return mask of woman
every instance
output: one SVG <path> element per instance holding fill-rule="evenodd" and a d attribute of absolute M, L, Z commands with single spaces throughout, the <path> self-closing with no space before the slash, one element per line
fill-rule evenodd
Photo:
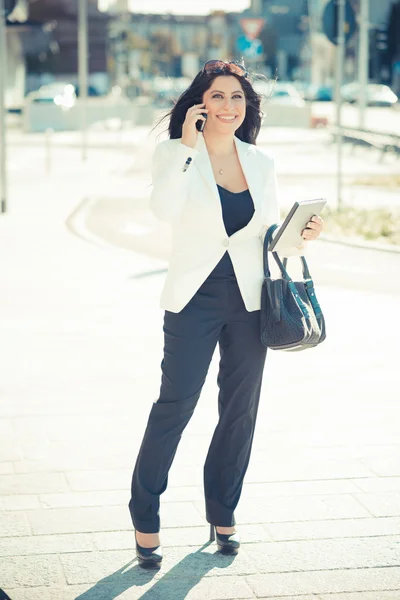
<path fill-rule="evenodd" d="M 172 138 L 157 145 L 153 161 L 153 187 L 150 206 L 156 216 L 172 225 L 173 243 L 168 272 L 161 300 L 164 310 L 164 353 L 160 394 L 152 408 L 133 474 L 129 507 L 135 530 L 137 556 L 142 567 L 159 567 L 162 559 L 159 510 L 160 496 L 166 489 L 169 470 L 183 431 L 194 411 L 217 343 L 221 357 L 218 376 L 219 396 L 218 400 L 219 418 L 204 466 L 206 517 L 211 526 L 210 540 L 217 538 L 218 550 L 236 554 L 240 545 L 234 517 L 250 456 L 261 386 L 266 350 L 260 341 L 260 300 L 263 275 L 262 244 L 267 226 L 279 220 L 273 161 L 255 146 L 261 124 L 260 97 L 253 88 L 244 66 L 234 62 L 208 61 L 170 113 L 169 133 Z M 314 216 L 302 233 L 303 240 L 314 240 L 322 231 L 322 219 Z M 304 244 L 298 248 L 288 248 L 282 255 L 302 254 Z M 204 132 L 198 130 L 204 121 Z"/>

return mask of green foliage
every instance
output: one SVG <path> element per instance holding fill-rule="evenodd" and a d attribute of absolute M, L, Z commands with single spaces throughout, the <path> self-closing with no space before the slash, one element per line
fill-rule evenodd
<path fill-rule="evenodd" d="M 325 223 L 324 232 L 328 234 L 340 237 L 360 238 L 370 241 L 377 241 L 388 244 L 400 244 L 400 209 L 380 208 L 372 208 L 370 209 L 345 206 L 339 210 L 328 208 L 324 209 L 323 217 Z"/>

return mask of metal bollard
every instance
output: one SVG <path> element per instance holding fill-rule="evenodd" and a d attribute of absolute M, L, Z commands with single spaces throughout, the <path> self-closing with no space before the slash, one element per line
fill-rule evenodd
<path fill-rule="evenodd" d="M 52 166 L 52 157 L 51 152 L 52 146 L 51 148 L 52 135 L 55 131 L 51 128 L 47 128 L 45 132 L 45 169 L 47 174 L 50 174 Z"/>

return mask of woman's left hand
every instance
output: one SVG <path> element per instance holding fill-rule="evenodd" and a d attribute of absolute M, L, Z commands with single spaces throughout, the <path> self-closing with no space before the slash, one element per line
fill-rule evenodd
<path fill-rule="evenodd" d="M 319 236 L 323 229 L 324 222 L 322 218 L 318 216 L 314 215 L 311 219 L 306 225 L 306 228 L 302 231 L 302 235 L 303 239 L 308 241 L 315 240 Z"/>

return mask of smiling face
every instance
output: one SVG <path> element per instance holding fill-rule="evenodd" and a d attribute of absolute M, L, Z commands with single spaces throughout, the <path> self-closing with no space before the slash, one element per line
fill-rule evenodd
<path fill-rule="evenodd" d="M 232 134 L 240 127 L 244 120 L 246 115 L 246 100 L 245 95 L 239 80 L 235 76 L 219 76 L 214 79 L 211 86 L 203 95 L 203 101 L 209 111 L 207 117 L 206 128 L 208 132 L 217 132 L 221 134 Z"/>

